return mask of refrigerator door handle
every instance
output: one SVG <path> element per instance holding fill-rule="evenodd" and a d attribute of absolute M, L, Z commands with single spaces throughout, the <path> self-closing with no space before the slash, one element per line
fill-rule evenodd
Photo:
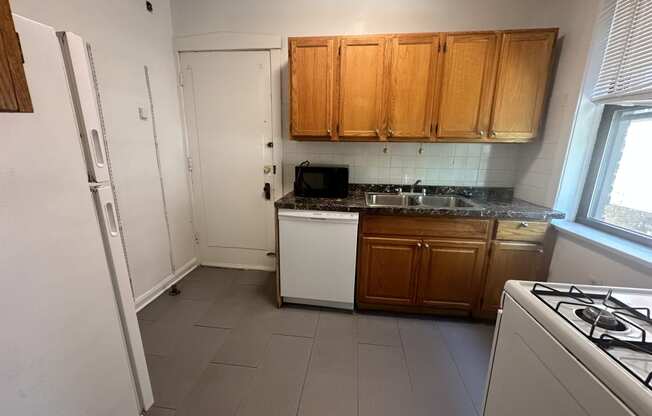
<path fill-rule="evenodd" d="M 87 45 L 83 39 L 74 33 L 66 32 L 58 32 L 64 58 L 67 69 L 70 86 L 74 93 L 73 103 L 87 163 L 87 167 L 93 180 L 100 182 L 109 180 L 106 151 L 103 138 L 98 99 L 92 66 Z"/>
<path fill-rule="evenodd" d="M 91 134 L 91 144 L 93 148 L 94 158 L 94 162 L 99 168 L 103 168 L 105 165 L 105 156 L 104 158 L 103 148 L 98 131 L 98 130 L 94 128 L 90 130 Z"/>
<path fill-rule="evenodd" d="M 106 213 L 107 224 L 107 228 L 111 237 L 115 237 L 119 236 L 118 230 L 117 219 L 113 203 L 109 201 L 104 204 L 105 209 Z"/>

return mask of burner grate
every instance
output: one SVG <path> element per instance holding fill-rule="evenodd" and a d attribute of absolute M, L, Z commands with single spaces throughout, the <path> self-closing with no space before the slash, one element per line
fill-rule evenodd
<path fill-rule="evenodd" d="M 536 297 L 553 310 L 563 319 L 592 342 L 599 347 L 617 363 L 645 385 L 652 390 L 652 371 L 644 379 L 626 365 L 610 351 L 615 347 L 623 347 L 635 351 L 652 355 L 652 342 L 648 342 L 646 330 L 631 320 L 634 319 L 652 325 L 650 308 L 642 307 L 630 307 L 613 296 L 613 290 L 609 289 L 606 295 L 586 293 L 573 284 L 568 291 L 562 291 L 540 283 L 535 283 L 531 291 Z M 634 341 L 626 341 L 609 334 L 605 333 L 596 338 L 595 331 L 598 326 L 599 315 L 592 324 L 588 334 L 558 310 L 563 305 L 584 307 L 595 305 L 598 301 L 604 306 L 611 309 L 613 314 L 640 332 L 640 340 Z M 559 301 L 555 307 L 541 297 L 544 296 L 572 297 L 573 301 Z"/>

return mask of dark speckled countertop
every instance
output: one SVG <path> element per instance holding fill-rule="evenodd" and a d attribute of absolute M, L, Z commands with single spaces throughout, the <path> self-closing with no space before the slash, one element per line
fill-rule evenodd
<path fill-rule="evenodd" d="M 340 199 L 326 198 L 312 198 L 296 197 L 292 191 L 275 202 L 275 206 L 280 209 L 312 210 L 354 212 L 362 212 L 372 214 L 401 215 L 478 217 L 491 218 L 508 218 L 534 220 L 564 219 L 564 214 L 558 211 L 521 200 L 513 197 L 513 188 L 459 187 L 437 186 L 425 186 L 428 195 L 458 196 L 464 198 L 474 206 L 469 207 L 445 208 L 437 208 L 422 206 L 400 207 L 369 207 L 365 201 L 365 192 L 394 192 L 400 186 L 394 185 L 375 185 L 353 184 L 350 188 L 349 197 Z M 418 186 L 414 192 L 421 192 L 424 187 Z M 410 187 L 402 186 L 403 191 L 408 191 Z"/>

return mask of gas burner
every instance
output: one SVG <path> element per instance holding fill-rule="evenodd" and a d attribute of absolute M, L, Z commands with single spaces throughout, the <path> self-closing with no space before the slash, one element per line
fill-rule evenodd
<path fill-rule="evenodd" d="M 627 331 L 627 326 L 618 319 L 613 313 L 606 309 L 596 306 L 586 306 L 588 307 L 577 309 L 575 310 L 575 314 L 589 324 L 594 325 L 602 329 L 612 331 Z"/>

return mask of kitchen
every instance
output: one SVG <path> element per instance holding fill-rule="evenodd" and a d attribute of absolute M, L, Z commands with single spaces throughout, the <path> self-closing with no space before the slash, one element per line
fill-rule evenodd
<path fill-rule="evenodd" d="M 7 320 L 2 341 L 2 406 L 13 414 L 444 414 L 650 414 L 652 407 L 650 344 L 650 200 L 642 155 L 648 154 L 649 61 L 645 59 L 649 1 L 466 1 L 260 2 L 193 1 L 43 2 L 14 0 L 2 3 L 2 139 L 8 151 L 2 152 L 2 275 L 12 295 L 0 307 Z"/>

